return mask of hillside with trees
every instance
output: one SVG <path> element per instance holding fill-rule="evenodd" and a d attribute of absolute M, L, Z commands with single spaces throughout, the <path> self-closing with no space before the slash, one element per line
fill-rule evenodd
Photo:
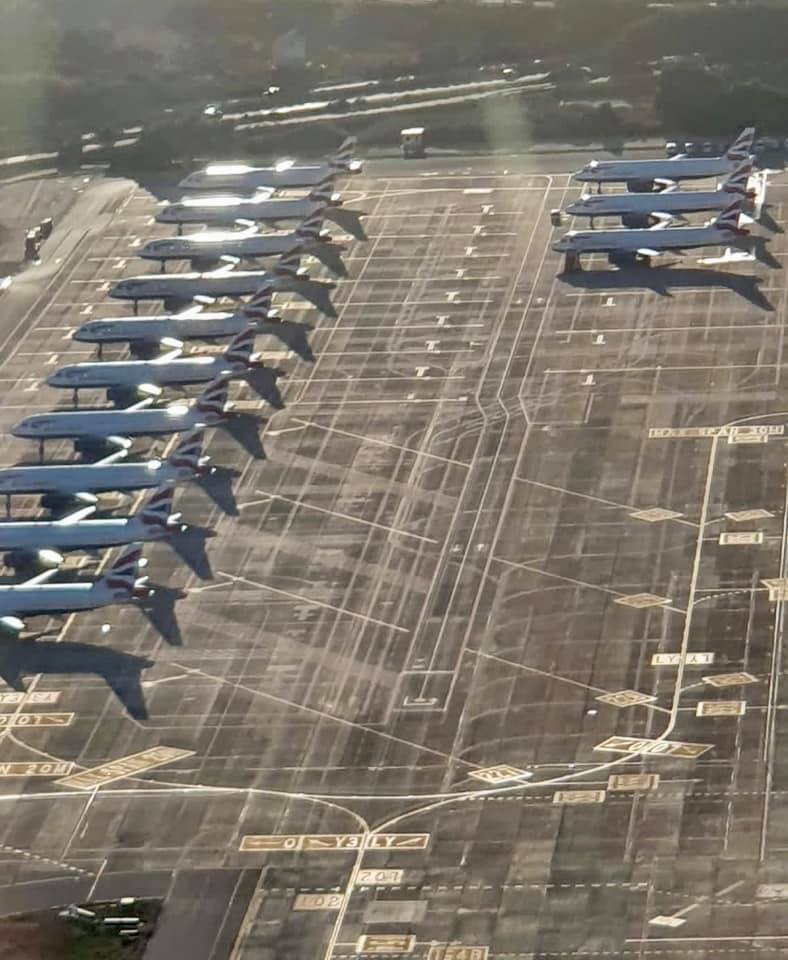
<path fill-rule="evenodd" d="M 566 65 L 587 66 L 594 75 L 606 79 L 604 99 L 627 98 L 635 109 L 615 122 L 628 132 L 679 131 L 727 135 L 744 120 L 754 118 L 765 132 L 783 132 L 788 77 L 783 41 L 788 31 L 788 0 L 753 0 L 747 3 L 674 0 L 673 6 L 655 6 L 644 0 L 560 0 L 491 6 L 465 0 L 408 3 L 351 0 L 134 0 L 5 0 L 0 45 L 0 154 L 52 148 L 87 131 L 166 122 L 166 108 L 197 114 L 206 103 L 256 95 L 274 80 L 270 54 L 276 37 L 295 27 L 304 38 L 310 65 L 298 77 L 288 76 L 283 97 L 325 80 L 391 76 L 412 71 L 429 78 L 469 76 L 482 64 L 507 62 L 524 71 L 538 66 L 560 78 L 552 111 L 535 118 L 536 127 L 574 128 L 561 104 L 579 93 L 565 77 Z"/>

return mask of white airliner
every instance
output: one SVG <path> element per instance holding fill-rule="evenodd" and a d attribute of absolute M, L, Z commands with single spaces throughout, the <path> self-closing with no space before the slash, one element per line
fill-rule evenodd
<path fill-rule="evenodd" d="M 263 286 L 236 312 L 203 312 L 200 306 L 176 314 L 127 318 L 97 318 L 86 322 L 72 334 L 72 339 L 82 342 L 98 344 L 100 357 L 103 344 L 128 343 L 134 348 L 140 345 L 157 346 L 163 343 L 174 344 L 189 340 L 205 340 L 228 339 L 237 335 L 254 323 L 258 333 L 277 329 L 278 314 L 271 307 L 273 287 L 269 284 Z"/>
<path fill-rule="evenodd" d="M 295 220 L 302 221 L 317 214 L 335 223 L 352 236 L 360 240 L 367 239 L 359 218 L 365 214 L 343 208 L 338 194 L 333 193 L 333 179 L 323 181 L 305 197 L 271 199 L 269 195 L 257 196 L 249 199 L 235 196 L 200 197 L 190 198 L 165 206 L 156 216 L 157 222 L 177 225 L 180 231 L 185 224 L 204 223 L 264 222 L 273 225 Z"/>
<path fill-rule="evenodd" d="M 264 366 L 252 353 L 257 329 L 250 323 L 232 341 L 223 353 L 212 355 L 193 355 L 181 357 L 181 347 L 151 360 L 109 361 L 89 361 L 66 365 L 47 377 L 46 382 L 51 387 L 72 389 L 76 403 L 79 389 L 106 389 L 109 401 L 124 404 L 141 393 L 155 396 L 161 393 L 161 387 L 211 382 L 218 378 L 235 379 L 245 378 L 253 367 Z"/>
<path fill-rule="evenodd" d="M 593 220 L 598 217 L 621 216 L 626 226 L 648 226 L 649 218 L 666 215 L 725 210 L 734 198 L 739 197 L 746 201 L 756 220 L 759 217 L 765 196 L 766 178 L 764 174 L 758 174 L 754 179 L 754 187 L 750 183 L 753 162 L 747 160 L 738 166 L 718 189 L 710 191 L 683 191 L 672 186 L 660 192 L 635 193 L 625 192 L 586 196 L 568 205 L 566 211 L 569 215 L 589 217 Z"/>
<path fill-rule="evenodd" d="M 317 165 L 303 165 L 290 160 L 284 160 L 271 167 L 256 167 L 235 163 L 214 163 L 185 177 L 178 185 L 180 189 L 190 190 L 235 190 L 241 193 L 250 193 L 262 188 L 285 189 L 296 189 L 316 186 L 328 177 L 349 173 L 359 173 L 362 169 L 361 162 L 351 157 L 357 144 L 356 137 L 349 137 L 342 143 L 337 152 L 325 163 Z"/>
<path fill-rule="evenodd" d="M 650 260 L 666 252 L 679 253 L 686 249 L 735 244 L 748 235 L 748 230 L 738 227 L 741 208 L 741 198 L 736 198 L 726 210 L 706 226 L 670 228 L 665 220 L 650 229 L 633 229 L 570 231 L 552 246 L 558 252 L 577 256 L 594 253 L 607 253 L 611 263 L 627 263 Z"/>
<path fill-rule="evenodd" d="M 725 175 L 743 161 L 749 159 L 755 130 L 751 127 L 744 129 L 723 157 L 689 157 L 681 155 L 667 159 L 591 161 L 573 176 L 580 182 L 626 182 L 636 190 L 649 190 L 656 181 L 674 182 L 686 179 L 700 179 Z"/>
<path fill-rule="evenodd" d="M 165 459 L 153 459 L 142 462 L 117 462 L 127 455 L 125 450 L 118 451 L 94 463 L 80 463 L 57 465 L 25 465 L 0 469 L 0 496 L 5 496 L 8 513 L 12 495 L 42 494 L 42 505 L 49 510 L 60 510 L 71 504 L 94 505 L 98 503 L 97 493 L 111 491 L 125 492 L 151 488 L 196 479 L 205 475 L 209 458 L 202 455 L 204 430 L 198 428 L 184 435 Z"/>
<path fill-rule="evenodd" d="M 42 460 L 46 441 L 52 439 L 72 439 L 78 452 L 90 455 L 101 449 L 129 449 L 132 437 L 164 435 L 185 432 L 204 426 L 214 426 L 227 420 L 231 409 L 227 402 L 228 378 L 219 378 L 208 386 L 202 395 L 190 405 L 185 402 L 159 408 L 150 408 L 152 400 L 148 398 L 133 406 L 122 410 L 58 411 L 28 416 L 11 429 L 11 434 L 16 437 L 37 440 Z"/>
<path fill-rule="evenodd" d="M 20 584 L 0 585 L 0 626 L 11 633 L 18 634 L 25 628 L 24 617 L 68 613 L 95 609 L 116 604 L 130 603 L 148 597 L 153 592 L 147 585 L 147 577 L 138 578 L 139 569 L 145 565 L 140 543 L 131 543 L 123 549 L 117 559 L 101 577 L 93 582 L 46 583 L 58 570 L 52 568 Z"/>
<path fill-rule="evenodd" d="M 6 565 L 17 568 L 28 568 L 33 565 L 48 567 L 60 565 L 64 559 L 63 553 L 73 551 L 89 551 L 128 544 L 132 542 L 147 542 L 167 539 L 175 532 L 186 529 L 180 522 L 180 515 L 172 512 L 175 485 L 166 485 L 156 489 L 135 516 L 115 518 L 87 519 L 95 510 L 94 506 L 84 507 L 58 520 L 0 521 L 0 551 L 4 551 Z"/>
<path fill-rule="evenodd" d="M 148 242 L 139 252 L 140 258 L 160 261 L 163 270 L 166 262 L 172 260 L 190 260 L 193 269 L 202 270 L 209 269 L 228 256 L 244 261 L 269 258 L 283 255 L 299 244 L 303 254 L 315 257 L 337 276 L 346 277 L 348 272 L 340 256 L 345 246 L 331 242 L 330 234 L 322 230 L 323 217 L 318 214 L 303 222 L 295 231 L 263 234 L 253 227 L 246 230 L 224 231 L 206 230 L 185 236 L 157 239 Z"/>
<path fill-rule="evenodd" d="M 264 284 L 271 284 L 274 290 L 296 293 L 330 317 L 335 318 L 337 314 L 328 292 L 336 286 L 335 281 L 310 279 L 299 273 L 300 249 L 283 257 L 273 272 L 234 270 L 232 264 L 219 270 L 207 273 L 154 274 L 122 280 L 111 289 L 109 294 L 112 298 L 134 300 L 135 310 L 139 300 L 163 300 L 167 309 L 187 305 L 195 300 L 238 299 L 253 294 Z"/>
<path fill-rule="evenodd" d="M 271 287 L 263 287 L 235 313 L 204 312 L 199 308 L 192 308 L 179 314 L 124 318 L 106 318 L 89 321 L 72 334 L 73 339 L 98 345 L 98 355 L 101 360 L 104 344 L 127 343 L 133 356 L 153 356 L 164 346 L 176 346 L 187 340 L 228 340 L 253 323 L 258 335 L 275 337 L 288 349 L 310 362 L 315 359 L 308 341 L 308 334 L 313 328 L 301 322 L 282 319 L 276 311 L 271 309 Z"/>

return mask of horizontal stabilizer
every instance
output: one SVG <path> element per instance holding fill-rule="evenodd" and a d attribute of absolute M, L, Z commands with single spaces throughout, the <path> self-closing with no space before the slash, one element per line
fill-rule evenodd
<path fill-rule="evenodd" d="M 725 253 L 721 256 L 698 259 L 698 263 L 704 265 L 717 265 L 733 263 L 749 262 L 753 262 L 756 258 L 754 254 L 746 251 L 735 251 L 727 247 Z"/>

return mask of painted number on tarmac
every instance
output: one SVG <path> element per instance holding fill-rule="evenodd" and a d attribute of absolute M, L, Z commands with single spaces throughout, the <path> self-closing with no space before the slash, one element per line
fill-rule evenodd
<path fill-rule="evenodd" d="M 3 691 L 0 695 L 0 705 L 17 705 L 21 704 L 30 705 L 51 705 L 57 703 L 61 695 L 61 691 Z"/>
<path fill-rule="evenodd" d="M 15 727 L 46 726 L 67 726 L 72 723 L 75 715 L 74 713 L 42 713 L 34 714 L 0 715 L 0 728 Z"/>
<path fill-rule="evenodd" d="M 194 751 L 163 746 L 159 746 L 131 755 L 59 780 L 60 785 L 81 789 L 90 789 L 193 755 Z"/>
<path fill-rule="evenodd" d="M 317 834 L 319 835 L 246 835 L 241 839 L 240 852 L 323 852 L 357 850 L 363 849 L 370 850 L 422 850 L 428 847 L 430 834 L 376 834 L 365 836 L 361 834 L 349 835 Z"/>
<path fill-rule="evenodd" d="M 343 895 L 339 893 L 331 893 L 327 894 L 301 894 L 297 896 L 293 904 L 293 911 L 339 910 L 343 902 Z"/>
<path fill-rule="evenodd" d="M 398 885 L 402 883 L 404 872 L 402 869 L 363 869 L 358 872 L 356 880 L 356 885 L 361 886 L 383 886 Z"/>
<path fill-rule="evenodd" d="M 700 756 L 712 748 L 712 744 L 693 743 L 618 736 L 613 736 L 594 747 L 595 750 L 617 753 L 632 754 L 664 755 L 686 759 L 694 759 Z"/>
<path fill-rule="evenodd" d="M 356 953 L 386 954 L 391 953 L 411 953 L 415 945 L 415 935 L 408 934 L 400 935 L 369 934 L 359 937 L 356 947 Z"/>
<path fill-rule="evenodd" d="M 0 763 L 0 777 L 56 776 L 63 776 L 68 774 L 75 765 L 70 761 L 60 761 L 58 762 L 16 762 Z"/>
<path fill-rule="evenodd" d="M 526 775 L 526 771 L 506 764 L 502 764 L 485 768 L 469 772 L 469 776 L 487 783 L 494 784 L 498 784 L 517 779 Z"/>
<path fill-rule="evenodd" d="M 454 944 L 446 946 L 434 946 L 429 949 L 427 956 L 427 960 L 487 960 L 489 948 L 486 946 L 473 946 L 458 944 Z"/>

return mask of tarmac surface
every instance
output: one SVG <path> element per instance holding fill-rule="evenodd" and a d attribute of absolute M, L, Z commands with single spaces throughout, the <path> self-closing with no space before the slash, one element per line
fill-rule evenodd
<path fill-rule="evenodd" d="M 168 901 L 150 955 L 207 960 L 400 956 L 438 960 L 788 956 L 788 753 L 782 748 L 784 599 L 788 598 L 784 363 L 785 235 L 769 234 L 777 268 L 753 262 L 708 269 L 691 256 L 672 266 L 614 272 L 598 257 L 582 273 L 564 276 L 547 212 L 578 194 L 559 161 L 545 155 L 542 172 L 486 162 L 372 164 L 343 188 L 350 205 L 367 211 L 368 243 L 350 246 L 335 322 L 284 301 L 286 319 L 311 324 L 315 364 L 300 361 L 272 337 L 257 343 L 279 368 L 286 409 L 274 412 L 245 385 L 234 392 L 248 418 L 234 436 L 217 429 L 207 450 L 223 471 L 207 489 L 184 485 L 175 502 L 195 529 L 176 544 L 146 548 L 151 578 L 164 586 L 151 609 L 113 608 L 50 625 L 39 639 L 0 640 L 0 894 L 0 914 L 116 896 L 165 896 Z M 91 355 L 68 334 L 87 317 L 126 315 L 130 308 L 104 296 L 114 280 L 146 271 L 133 255 L 140 242 L 168 231 L 152 222 L 153 200 L 130 181 L 82 183 L 41 257 L 2 298 L 1 432 L 29 413 L 69 401 L 40 382 L 58 364 Z M 33 445 L 3 437 L 0 463 L 34 459 Z M 781 225 L 787 180 L 779 174 L 769 190 L 770 214 Z M 57 782 L 131 756 L 132 761 L 71 781 Z M 16 515 L 36 515 L 32 498 L 14 504 Z M 53 444 L 50 457 L 69 456 L 68 444 Z"/>

